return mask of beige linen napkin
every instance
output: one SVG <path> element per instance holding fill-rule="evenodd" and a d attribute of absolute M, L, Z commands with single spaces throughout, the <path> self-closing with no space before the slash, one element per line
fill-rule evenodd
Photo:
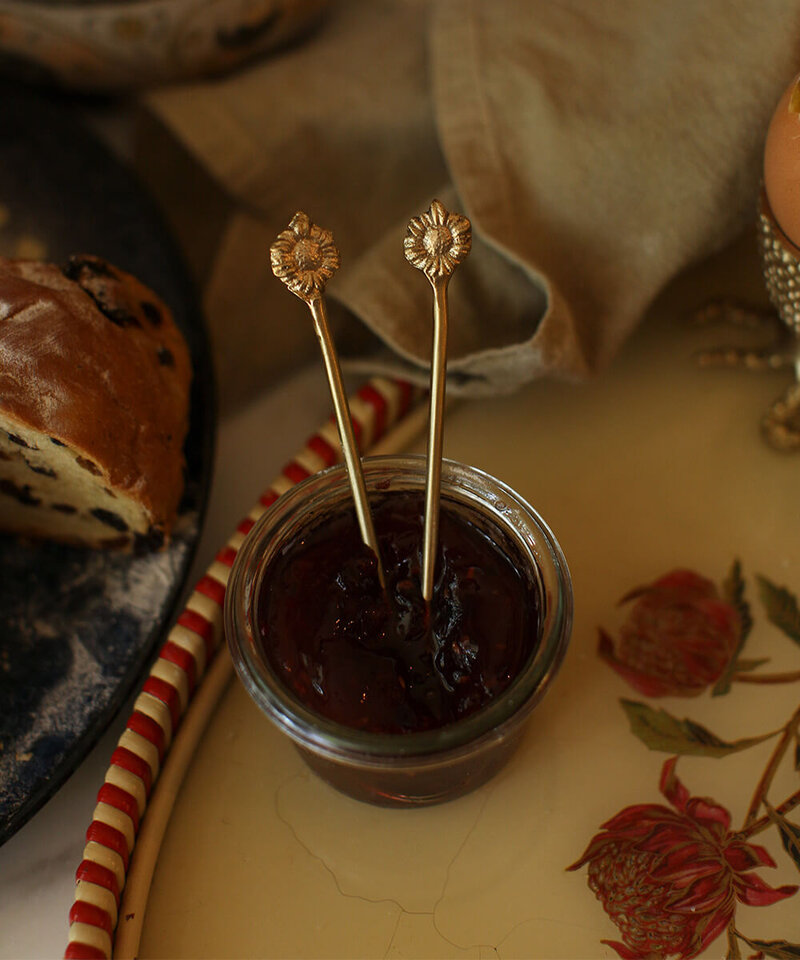
<path fill-rule="evenodd" d="M 334 232 L 342 253 L 342 269 L 328 287 L 341 345 L 359 368 L 400 370 L 422 381 L 429 353 L 431 301 L 428 283 L 403 260 L 402 241 L 406 223 L 436 198 L 473 219 L 474 249 L 451 283 L 450 372 L 453 388 L 474 393 L 508 391 L 541 374 L 581 378 L 606 366 L 658 291 L 683 267 L 722 245 L 754 219 L 764 133 L 781 91 L 800 67 L 800 0 L 437 0 L 338 0 L 313 37 L 226 79 L 166 88 L 147 95 L 145 108 L 183 145 L 231 202 L 204 291 L 225 408 L 244 400 L 281 366 L 311 355 L 315 347 L 306 313 L 270 274 L 268 246 L 298 208 Z"/>

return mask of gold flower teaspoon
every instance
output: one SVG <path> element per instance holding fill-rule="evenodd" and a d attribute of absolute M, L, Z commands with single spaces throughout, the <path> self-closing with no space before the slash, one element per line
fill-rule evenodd
<path fill-rule="evenodd" d="M 328 323 L 324 295 L 326 284 L 340 266 L 339 254 L 331 232 L 313 224 L 307 214 L 297 211 L 286 230 L 281 232 L 271 246 L 270 255 L 273 273 L 289 290 L 306 303 L 313 317 L 316 334 L 320 344 L 333 403 L 345 463 L 348 474 L 362 540 L 375 553 L 379 580 L 385 591 L 385 580 L 378 545 L 368 501 L 363 472 L 338 359 Z"/>
<path fill-rule="evenodd" d="M 445 385 L 446 378 L 448 310 L 447 297 L 447 286 L 454 269 L 471 251 L 471 223 L 466 217 L 448 212 L 440 201 L 434 199 L 428 211 L 409 222 L 404 243 L 405 256 L 410 263 L 425 274 L 432 286 L 434 295 L 432 356 L 431 361 L 429 432 L 428 437 L 424 525 L 422 589 L 423 597 L 428 605 L 432 599 L 434 574 L 438 545 L 439 513 Z"/>

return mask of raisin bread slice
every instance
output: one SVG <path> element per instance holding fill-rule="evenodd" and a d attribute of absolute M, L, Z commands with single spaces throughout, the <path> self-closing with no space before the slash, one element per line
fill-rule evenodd
<path fill-rule="evenodd" d="M 35 261 L 0 259 L 0 530 L 96 547 L 156 548 L 168 539 L 183 489 L 183 446 L 188 423 L 191 370 L 188 349 L 165 303 L 134 277 L 91 255 L 72 256 L 64 268 Z"/>

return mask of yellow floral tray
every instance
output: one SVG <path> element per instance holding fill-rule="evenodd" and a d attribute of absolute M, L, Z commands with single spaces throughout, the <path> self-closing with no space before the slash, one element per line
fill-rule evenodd
<path fill-rule="evenodd" d="M 385 810 L 352 801 L 318 781 L 235 682 L 225 690 L 203 736 L 189 747 L 169 827 L 145 856 L 155 866 L 142 888 L 127 888 L 114 948 L 120 957 L 267 957 L 514 958 L 797 956 L 800 941 L 797 741 L 800 699 L 798 617 L 792 596 L 800 593 L 798 457 L 776 452 L 760 439 L 759 416 L 787 386 L 783 375 L 700 370 L 694 351 L 729 337 L 727 332 L 693 328 L 683 317 L 707 295 L 747 284 L 753 277 L 754 252 L 745 245 L 672 287 L 605 375 L 583 386 L 540 382 L 511 397 L 461 403 L 448 415 L 445 455 L 474 464 L 507 482 L 533 504 L 552 527 L 568 558 L 575 587 L 575 626 L 564 665 L 510 764 L 487 786 L 450 804 L 419 810 Z M 421 441 L 407 441 L 406 450 L 419 453 Z M 127 924 L 141 932 L 125 941 Z"/>

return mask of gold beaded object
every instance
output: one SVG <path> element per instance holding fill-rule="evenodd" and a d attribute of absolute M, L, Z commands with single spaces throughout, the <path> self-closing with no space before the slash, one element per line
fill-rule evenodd
<path fill-rule="evenodd" d="M 763 273 L 770 299 L 782 323 L 796 335 L 800 334 L 800 251 L 783 232 L 772 214 L 766 195 L 762 193 L 759 221 L 759 240 L 762 259 Z"/>
<path fill-rule="evenodd" d="M 748 328 L 769 328 L 773 337 L 762 347 L 755 349 L 724 347 L 706 351 L 700 354 L 699 361 L 702 366 L 744 367 L 755 371 L 770 371 L 789 367 L 794 371 L 795 380 L 782 397 L 775 401 L 764 416 L 761 424 L 764 437 L 775 449 L 787 452 L 800 451 L 800 251 L 783 232 L 774 217 L 765 193 L 762 188 L 759 212 L 759 243 L 764 281 L 773 309 L 759 310 L 729 301 L 715 302 L 700 312 L 699 319 L 704 322 L 721 321 Z"/>

